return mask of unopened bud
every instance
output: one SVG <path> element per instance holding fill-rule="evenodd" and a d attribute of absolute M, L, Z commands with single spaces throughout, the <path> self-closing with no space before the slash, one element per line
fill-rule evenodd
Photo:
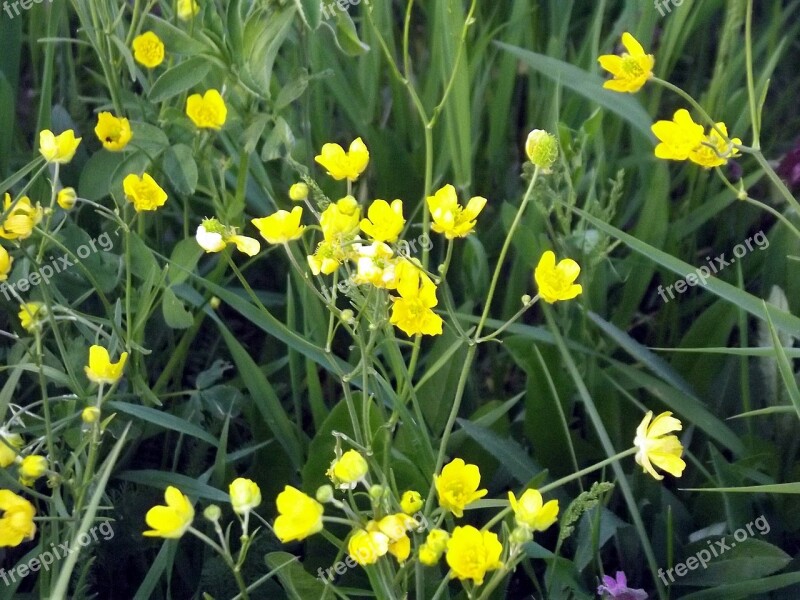
<path fill-rule="evenodd" d="M 91 424 L 97 421 L 100 417 L 101 412 L 100 409 L 94 406 L 91 406 L 84 408 L 81 414 L 81 418 L 84 423 Z"/>
<path fill-rule="evenodd" d="M 221 516 L 221 511 L 220 507 L 214 504 L 211 504 L 204 509 L 203 514 L 204 518 L 211 522 L 215 522 L 219 520 Z"/>
<path fill-rule="evenodd" d="M 289 196 L 292 201 L 301 202 L 307 199 L 309 193 L 309 189 L 307 184 L 303 183 L 294 183 L 290 188 L 289 192 Z"/>
<path fill-rule="evenodd" d="M 549 169 L 554 163 L 558 155 L 558 143 L 555 136 L 543 130 L 536 129 L 530 132 L 527 139 L 525 149 L 529 160 L 536 166 L 545 170 Z"/>
<path fill-rule="evenodd" d="M 530 295 L 526 294 L 521 297 L 521 301 L 523 305 L 526 305 L 530 303 L 532 299 L 532 297 Z"/>
<path fill-rule="evenodd" d="M 318 488 L 316 492 L 316 500 L 321 503 L 324 504 L 331 502 L 334 498 L 334 491 L 332 485 L 323 485 Z"/>
<path fill-rule="evenodd" d="M 67 187 L 60 190 L 57 195 L 57 202 L 60 207 L 65 210 L 70 210 L 74 207 L 77 197 L 75 189 L 71 187 Z"/>

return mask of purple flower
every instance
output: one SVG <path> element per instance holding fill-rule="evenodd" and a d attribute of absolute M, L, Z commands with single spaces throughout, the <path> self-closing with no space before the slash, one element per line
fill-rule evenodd
<path fill-rule="evenodd" d="M 597 592 L 601 597 L 617 600 L 647 600 L 648 595 L 643 589 L 632 589 L 627 586 L 627 579 L 625 573 L 621 571 L 617 571 L 615 579 L 607 575 L 603 576 L 603 583 L 598 587 Z"/>

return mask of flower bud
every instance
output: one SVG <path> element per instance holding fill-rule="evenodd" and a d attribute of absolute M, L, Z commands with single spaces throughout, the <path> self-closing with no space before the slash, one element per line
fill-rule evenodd
<path fill-rule="evenodd" d="M 386 492 L 386 488 L 378 484 L 370 486 L 369 493 L 370 497 L 375 501 L 379 501 L 382 500 Z"/>
<path fill-rule="evenodd" d="M 215 504 L 211 504 L 206 507 L 203 512 L 203 517 L 209 521 L 214 522 L 218 521 L 221 517 L 221 510 L 219 506 Z"/>
<path fill-rule="evenodd" d="M 405 492 L 402 496 L 400 503 L 402 511 L 408 515 L 412 515 L 420 510 L 423 506 L 423 501 L 419 492 L 411 490 Z"/>
<path fill-rule="evenodd" d="M 527 527 L 521 526 L 515 528 L 512 532 L 509 539 L 512 544 L 517 545 L 521 545 L 530 541 L 533 539 L 533 532 Z"/>
<path fill-rule="evenodd" d="M 209 306 L 210 304 L 211 308 L 215 310 L 219 308 L 221 302 L 219 298 L 215 296 L 212 296 L 209 301 Z"/>
<path fill-rule="evenodd" d="M 350 309 L 344 309 L 341 313 L 341 321 L 347 324 L 353 324 L 355 316 L 354 312 Z"/>
<path fill-rule="evenodd" d="M 324 504 L 331 502 L 334 498 L 334 491 L 332 485 L 323 485 L 318 488 L 315 495 L 318 502 Z"/>
<path fill-rule="evenodd" d="M 523 305 L 526 305 L 530 303 L 532 299 L 532 297 L 530 295 L 526 294 L 521 297 L 521 301 Z"/>
<path fill-rule="evenodd" d="M 60 190 L 57 195 L 57 202 L 60 207 L 65 210 L 70 210 L 74 207 L 77 197 L 75 189 L 71 187 L 67 187 Z"/>
<path fill-rule="evenodd" d="M 22 459 L 19 468 L 19 472 L 21 479 L 28 481 L 33 481 L 44 475 L 48 467 L 47 459 L 43 456 L 39 455 L 29 455 Z"/>
<path fill-rule="evenodd" d="M 81 418 L 84 423 L 89 424 L 95 423 L 100 417 L 101 413 L 100 409 L 94 406 L 91 406 L 84 408 L 81 414 Z"/>
<path fill-rule="evenodd" d="M 234 512 L 241 515 L 247 514 L 253 509 L 259 506 L 262 500 L 261 492 L 259 487 L 256 483 L 249 479 L 241 478 L 237 478 L 229 485 L 229 492 Z"/>
<path fill-rule="evenodd" d="M 535 166 L 548 171 L 554 163 L 558 155 L 558 143 L 555 136 L 543 130 L 536 129 L 530 132 L 527 139 L 525 149 L 529 159 Z"/>
<path fill-rule="evenodd" d="M 308 198 L 309 190 L 308 185 L 304 183 L 294 183 L 290 188 L 289 192 L 289 196 L 292 201 L 301 202 Z"/>
<path fill-rule="evenodd" d="M 365 477 L 368 471 L 368 464 L 362 455 L 357 450 L 349 450 L 339 458 L 333 461 L 327 473 L 333 482 L 341 489 L 354 489 L 359 481 Z"/>

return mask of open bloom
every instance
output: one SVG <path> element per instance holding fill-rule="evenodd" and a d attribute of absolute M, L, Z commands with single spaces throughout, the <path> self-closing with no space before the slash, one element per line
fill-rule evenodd
<path fill-rule="evenodd" d="M 0 510 L 3 514 L 0 518 L 0 547 L 16 547 L 24 540 L 31 540 L 35 536 L 36 526 L 33 520 L 35 513 L 35 508 L 29 501 L 9 490 L 3 488 L 0 492 Z"/>
<path fill-rule="evenodd" d="M 7 250 L 2 246 L 0 246 L 0 282 L 6 281 L 11 270 L 13 263 L 14 259 L 9 254 Z"/>
<path fill-rule="evenodd" d="M 21 485 L 32 486 L 36 479 L 40 478 L 47 472 L 48 466 L 48 461 L 44 456 L 38 455 L 30 455 L 23 458 L 19 466 L 19 473 Z"/>
<path fill-rule="evenodd" d="M 376 287 L 393 289 L 396 285 L 395 268 L 397 261 L 390 246 L 382 242 L 375 242 L 370 245 L 355 244 L 357 270 L 352 279 L 357 285 L 370 284 Z"/>
<path fill-rule="evenodd" d="M 462 458 L 456 458 L 443 468 L 441 474 L 434 476 L 434 483 L 437 491 L 439 504 L 442 508 L 450 511 L 457 517 L 462 517 L 464 508 L 469 504 L 483 497 L 489 492 L 485 489 L 479 490 L 481 476 L 478 466 L 471 464 L 466 464 Z"/>
<path fill-rule="evenodd" d="M 137 212 L 156 210 L 164 204 L 169 197 L 166 193 L 149 174 L 145 173 L 140 177 L 135 174 L 130 174 L 125 177 L 123 181 L 123 189 L 127 199 L 133 203 L 134 207 Z"/>
<path fill-rule="evenodd" d="M 214 253 L 222 251 L 229 243 L 234 244 L 238 250 L 250 256 L 255 256 L 260 250 L 260 242 L 256 239 L 241 235 L 236 233 L 236 228 L 223 226 L 217 219 L 204 219 L 202 223 L 198 226 L 195 237 L 198 244 L 208 253 Z"/>
<path fill-rule="evenodd" d="M 279 540 L 284 543 L 296 540 L 301 540 L 322 530 L 323 526 L 322 516 L 324 509 L 321 503 L 288 484 L 275 500 L 279 514 L 274 523 L 274 531 Z"/>
<path fill-rule="evenodd" d="M 369 530 L 359 529 L 350 538 L 348 542 L 348 553 L 352 559 L 362 566 L 375 564 L 379 558 L 385 555 L 389 550 L 390 540 L 385 534 L 378 530 Z"/>
<path fill-rule="evenodd" d="M 171 539 L 180 538 L 191 525 L 195 514 L 193 506 L 189 499 L 178 489 L 172 486 L 168 486 L 165 491 L 166 506 L 160 505 L 151 508 L 147 513 L 145 519 L 151 530 L 146 531 L 142 534 L 149 537 L 159 537 Z"/>
<path fill-rule="evenodd" d="M 327 170 L 328 174 L 336 180 L 347 179 L 352 182 L 357 180 L 369 164 L 369 153 L 367 148 L 360 137 L 351 143 L 347 153 L 339 144 L 331 143 L 324 144 L 319 155 L 315 156 L 315 161 Z"/>
<path fill-rule="evenodd" d="M 98 345 L 91 345 L 89 352 L 89 358 L 88 365 L 84 369 L 88 379 L 93 382 L 99 384 L 106 384 L 110 385 L 115 383 L 121 378 L 128 356 L 128 352 L 123 352 L 116 363 L 112 363 L 107 349 Z"/>
<path fill-rule="evenodd" d="M 328 477 L 341 489 L 354 489 L 357 485 L 359 481 L 363 480 L 368 471 L 368 466 L 367 462 L 359 452 L 351 449 L 346 452 L 340 457 L 334 460 L 327 473 Z"/>
<path fill-rule="evenodd" d="M 614 77 L 604 83 L 604 88 L 619 92 L 635 93 L 642 88 L 653 75 L 653 69 L 655 62 L 653 55 L 646 54 L 641 44 L 629 33 L 625 32 L 622 36 L 622 43 L 627 51 L 620 56 L 614 55 L 604 55 L 599 57 L 598 61 L 603 69 L 610 72 Z"/>
<path fill-rule="evenodd" d="M 472 579 L 476 585 L 481 585 L 487 572 L 502 567 L 500 559 L 503 548 L 496 534 L 488 531 L 481 531 L 472 526 L 454 527 L 452 535 L 447 544 L 446 560 L 456 578 L 463 580 Z"/>
<path fill-rule="evenodd" d="M 551 500 L 544 504 L 540 491 L 533 489 L 527 489 L 518 500 L 510 490 L 508 494 L 510 505 L 515 514 L 515 518 L 518 525 L 522 526 L 535 531 L 543 531 L 547 529 L 556 522 L 559 509 L 558 500 Z"/>
<path fill-rule="evenodd" d="M 674 114 L 673 121 L 661 120 L 652 125 L 651 129 L 660 142 L 655 149 L 655 156 L 662 159 L 682 161 L 688 159 L 691 153 L 700 146 L 704 138 L 704 131 L 703 126 L 694 122 L 689 112 L 685 109 L 679 109 Z"/>
<path fill-rule="evenodd" d="M 100 112 L 98 116 L 97 124 L 94 130 L 97 137 L 107 151 L 117 152 L 123 150 L 131 140 L 132 136 L 132 131 L 128 119 L 124 117 L 117 117 L 109 112 Z"/>
<path fill-rule="evenodd" d="M 358 231 L 361 209 L 357 201 L 351 194 L 331 204 L 320 214 L 320 225 L 323 232 L 323 236 L 325 240 L 341 243 L 354 237 Z"/>
<path fill-rule="evenodd" d="M 266 241 L 271 244 L 287 243 L 298 238 L 302 235 L 304 228 L 300 223 L 303 211 L 302 207 L 297 206 L 290 212 L 283 210 L 279 210 L 275 213 L 267 217 L 253 219 L 252 222 Z"/>
<path fill-rule="evenodd" d="M 233 510 L 238 514 L 243 515 L 248 513 L 261 504 L 262 498 L 260 489 L 258 485 L 250 479 L 242 478 L 236 478 L 229 486 L 229 493 Z"/>
<path fill-rule="evenodd" d="M 180 20 L 186 21 L 190 20 L 199 13 L 200 8 L 196 0 L 178 0 L 177 9 L 177 15 Z"/>
<path fill-rule="evenodd" d="M 48 130 L 41 131 L 39 137 L 39 149 L 41 154 L 48 163 L 65 164 L 71 161 L 82 139 L 83 138 L 76 138 L 74 131 L 70 129 L 56 136 L 52 131 Z"/>
<path fill-rule="evenodd" d="M 227 116 L 227 109 L 224 101 L 219 91 L 215 89 L 208 89 L 204 95 L 194 94 L 187 98 L 186 109 L 186 114 L 198 128 L 203 128 L 219 130 L 225 124 Z"/>
<path fill-rule="evenodd" d="M 373 202 L 368 209 L 368 218 L 363 219 L 360 224 L 361 230 L 371 238 L 376 241 L 381 242 L 396 242 L 405 224 L 405 220 L 403 216 L 403 204 L 402 200 L 397 199 L 390 204 L 384 200 L 378 199 Z"/>
<path fill-rule="evenodd" d="M 42 219 L 44 212 L 42 208 L 38 203 L 34 206 L 29 197 L 25 196 L 18 198 L 16 202 L 12 202 L 11 196 L 5 192 L 2 210 L 0 216 L 0 238 L 12 240 L 21 240 L 26 239 L 31 235 L 34 228 Z M 1 215 L 5 215 L 4 219 Z"/>
<path fill-rule="evenodd" d="M 572 299 L 582 293 L 582 285 L 574 283 L 580 273 L 580 266 L 574 260 L 564 259 L 556 264 L 556 255 L 550 250 L 544 252 L 535 270 L 534 276 L 540 296 L 548 303 Z"/>
<path fill-rule="evenodd" d="M 408 261 L 404 261 L 395 267 L 401 271 L 396 276 L 397 291 L 401 297 L 393 297 L 390 323 L 396 326 L 410 337 L 417 334 L 428 335 L 442 335 L 443 319 L 432 310 L 438 303 L 436 296 L 436 286 L 428 276 L 418 268 Z"/>
<path fill-rule="evenodd" d="M 433 220 L 432 228 L 435 232 L 444 234 L 447 239 L 452 239 L 458 237 L 465 237 L 473 231 L 476 224 L 476 219 L 487 203 L 485 198 L 477 196 L 470 199 L 465 207 L 460 206 L 455 188 L 448 184 L 437 191 L 434 195 L 427 198 L 427 204 Z"/>
<path fill-rule="evenodd" d="M 132 44 L 134 52 L 134 58 L 137 62 L 150 69 L 158 67 L 163 62 L 165 54 L 165 47 L 158 35 L 151 31 L 147 31 L 138 36 L 133 40 Z"/>
<path fill-rule="evenodd" d="M 43 323 L 47 316 L 47 308 L 42 302 L 32 301 L 20 305 L 20 310 L 18 314 L 22 328 L 31 333 Z"/>
<path fill-rule="evenodd" d="M 615 579 L 605 574 L 603 577 L 603 584 L 599 585 L 597 590 L 597 594 L 604 598 L 616 600 L 647 600 L 648 594 L 642 589 L 633 589 L 628 587 L 625 573 L 617 570 Z"/>
<path fill-rule="evenodd" d="M 686 465 L 681 457 L 683 448 L 677 436 L 668 434 L 682 429 L 682 423 L 677 419 L 672 417 L 672 413 L 668 411 L 660 414 L 653 419 L 653 412 L 649 410 L 637 429 L 633 445 L 638 449 L 635 458 L 636 462 L 643 467 L 643 471 L 648 473 L 658 480 L 664 479 L 653 467 L 658 467 L 676 477 L 680 477 Z"/>
<path fill-rule="evenodd" d="M 688 158 L 693 162 L 707 169 L 722 166 L 726 164 L 730 158 L 738 156 L 740 154 L 735 145 L 741 145 L 742 141 L 738 138 L 729 138 L 727 128 L 724 122 L 716 123 L 716 128 L 710 128 L 708 135 L 704 136 L 700 144 L 690 152 Z M 724 137 L 721 137 L 717 130 L 722 133 Z"/>
<path fill-rule="evenodd" d="M 14 433 L 10 433 L 4 428 L 0 428 L 0 468 L 6 468 L 15 462 L 17 455 L 17 451 L 23 446 L 24 442 L 23 438 L 18 434 Z"/>

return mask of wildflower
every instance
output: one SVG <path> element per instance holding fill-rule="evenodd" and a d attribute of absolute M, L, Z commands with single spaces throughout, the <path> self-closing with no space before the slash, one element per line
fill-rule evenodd
<path fill-rule="evenodd" d="M 166 506 L 160 505 L 151 508 L 147 513 L 145 519 L 151 530 L 143 532 L 143 536 L 173 539 L 180 538 L 192 524 L 195 512 L 191 502 L 180 490 L 172 486 L 168 486 L 165 491 Z"/>
<path fill-rule="evenodd" d="M 11 271 L 14 259 L 9 254 L 7 250 L 2 246 L 0 246 L 0 282 L 6 281 L 10 272 Z"/>
<path fill-rule="evenodd" d="M 118 152 L 124 149 L 132 138 L 132 131 L 128 119 L 124 117 L 117 117 L 109 112 L 100 112 L 98 116 L 97 124 L 94 130 L 96 135 L 106 150 L 113 152 Z"/>
<path fill-rule="evenodd" d="M 389 542 L 387 552 L 392 555 L 402 564 L 407 560 L 410 554 L 411 544 L 410 539 L 407 534 L 408 531 L 420 525 L 413 517 L 401 513 L 386 516 L 376 523 L 371 523 L 372 529 L 379 531 L 387 537 Z"/>
<path fill-rule="evenodd" d="M 614 78 L 604 82 L 604 88 L 619 92 L 635 93 L 640 90 L 653 75 L 653 69 L 655 62 L 653 55 L 646 54 L 641 44 L 629 33 L 625 32 L 622 36 L 622 42 L 627 52 L 621 56 L 613 55 L 603 55 L 598 58 L 601 67 L 612 74 Z"/>
<path fill-rule="evenodd" d="M 236 478 L 229 486 L 229 493 L 233 509 L 237 514 L 242 515 L 246 514 L 261 504 L 262 498 L 260 489 L 258 485 L 250 479 L 242 478 Z"/>
<path fill-rule="evenodd" d="M 341 246 L 327 241 L 323 241 L 318 246 L 314 254 L 307 256 L 307 261 L 311 270 L 314 275 L 318 275 L 322 274 L 329 275 L 335 272 L 345 257 L 342 252 Z"/>
<path fill-rule="evenodd" d="M 401 509 L 405 514 L 412 515 L 421 510 L 424 504 L 420 493 L 414 490 L 410 490 L 403 493 L 400 502 Z"/>
<path fill-rule="evenodd" d="M 52 131 L 48 130 L 41 131 L 39 137 L 39 151 L 48 163 L 63 164 L 69 163 L 72 159 L 82 139 L 83 138 L 76 138 L 74 131 L 70 129 L 56 136 Z"/>
<path fill-rule="evenodd" d="M 253 219 L 252 222 L 266 241 L 271 244 L 287 243 L 298 238 L 302 235 L 304 228 L 300 223 L 303 211 L 302 207 L 297 206 L 290 212 L 283 210 L 279 210 L 275 213 L 267 217 Z"/>
<path fill-rule="evenodd" d="M 599 585 L 597 589 L 597 594 L 609 600 L 647 600 L 648 595 L 643 589 L 633 589 L 628 587 L 625 573 L 621 571 L 617 571 L 615 579 L 607 575 L 603 575 L 603 584 Z"/>
<path fill-rule="evenodd" d="M 135 174 L 130 174 L 125 177 L 123 181 L 123 189 L 127 199 L 133 203 L 134 207 L 137 212 L 156 210 L 164 204 L 169 197 L 166 193 L 149 174 L 145 173 L 140 177 Z"/>
<path fill-rule="evenodd" d="M 177 15 L 180 20 L 185 21 L 190 20 L 199 13 L 200 8 L 196 0 L 178 0 L 177 9 Z"/>
<path fill-rule="evenodd" d="M 671 417 L 672 413 L 668 411 L 660 414 L 653 419 L 653 412 L 649 411 L 637 428 L 634 444 L 638 451 L 635 456 L 636 462 L 643 467 L 643 471 L 648 473 L 658 480 L 664 479 L 662 475 L 656 472 L 654 465 L 676 477 L 680 477 L 686 465 L 681 458 L 683 448 L 677 437 L 668 433 L 682 430 L 682 424 L 678 419 Z"/>
<path fill-rule="evenodd" d="M 345 152 L 339 144 L 331 143 L 324 144 L 320 154 L 315 157 L 315 161 L 327 170 L 328 174 L 336 180 L 347 179 L 352 182 L 357 180 L 369 164 L 369 153 L 367 148 L 360 137 L 350 144 L 349 151 Z"/>
<path fill-rule="evenodd" d="M 400 297 L 392 297 L 393 302 L 390 323 L 395 325 L 410 337 L 417 334 L 430 335 L 441 335 L 443 323 L 442 318 L 431 310 L 438 302 L 436 296 L 436 286 L 426 274 L 405 260 L 400 268 L 402 274 L 396 276 L 396 287 Z"/>
<path fill-rule="evenodd" d="M 355 532 L 350 538 L 348 542 L 348 553 L 359 565 L 363 566 L 375 564 L 379 558 L 385 555 L 389 549 L 389 539 L 386 535 L 379 531 L 370 531 L 361 529 Z"/>
<path fill-rule="evenodd" d="M 97 422 L 101 416 L 101 412 L 99 408 L 94 406 L 90 406 L 83 409 L 81 413 L 81 418 L 83 422 L 87 424 L 91 424 Z"/>
<path fill-rule="evenodd" d="M 306 200 L 309 194 L 309 188 L 307 184 L 303 183 L 295 183 L 290 187 L 289 192 L 289 196 L 292 201 L 300 202 Z"/>
<path fill-rule="evenodd" d="M 20 304 L 20 310 L 18 314 L 22 328 L 31 333 L 43 323 L 47 316 L 47 308 L 43 303 L 35 301 Z"/>
<path fill-rule="evenodd" d="M 5 215 L 4 220 L 0 224 L 0 238 L 11 240 L 23 240 L 28 238 L 32 233 L 35 226 L 42 220 L 44 211 L 38 202 L 34 207 L 29 197 L 23 196 L 19 198 L 13 204 L 9 194 L 5 192 L 2 211 L 0 211 L 0 215 Z"/>
<path fill-rule="evenodd" d="M 359 481 L 363 480 L 368 472 L 368 466 L 367 462 L 359 452 L 355 450 L 349 450 L 340 457 L 334 460 L 327 472 L 327 476 L 341 489 L 354 489 L 357 485 Z"/>
<path fill-rule="evenodd" d="M 91 381 L 98 384 L 107 384 L 111 385 L 117 382 L 121 378 L 128 356 L 128 352 L 122 352 L 117 363 L 111 363 L 109 353 L 107 349 L 98 345 L 92 345 L 89 350 L 89 356 L 88 365 L 84 367 L 87 378 Z"/>
<path fill-rule="evenodd" d="M 535 129 L 530 132 L 527 138 L 525 147 L 526 153 L 531 163 L 540 168 L 546 170 L 551 168 L 558 156 L 558 142 L 555 136 L 543 130 Z"/>
<path fill-rule="evenodd" d="M 368 218 L 363 219 L 360 224 L 361 230 L 375 241 L 384 242 L 396 242 L 405 224 L 405 220 L 403 217 L 403 205 L 402 201 L 398 199 L 393 201 L 391 205 L 384 200 L 378 199 L 371 204 L 368 210 Z"/>
<path fill-rule="evenodd" d="M 533 489 L 527 489 L 518 500 L 510 490 L 508 496 L 511 507 L 515 514 L 515 518 L 518 525 L 522 526 L 535 531 L 543 531 L 547 529 L 556 522 L 559 509 L 558 500 L 551 500 L 544 504 L 540 491 Z"/>
<path fill-rule="evenodd" d="M 23 458 L 19 466 L 20 483 L 26 486 L 31 486 L 39 478 L 45 474 L 48 468 L 48 461 L 44 456 L 38 455 L 30 455 Z"/>
<path fill-rule="evenodd" d="M 322 530 L 323 526 L 322 516 L 324 509 L 321 504 L 294 487 L 287 485 L 281 493 L 277 496 L 276 503 L 279 514 L 274 523 L 274 532 L 281 542 L 285 543 L 295 540 L 301 540 Z"/>
<path fill-rule="evenodd" d="M 334 500 L 334 491 L 332 486 L 326 484 L 319 487 L 315 493 L 315 497 L 317 501 L 323 504 L 328 503 Z"/>
<path fill-rule="evenodd" d="M 470 199 L 464 208 L 459 205 L 456 191 L 454 187 L 448 184 L 437 191 L 434 195 L 427 198 L 427 204 L 433 220 L 432 228 L 435 232 L 444 234 L 447 239 L 452 239 L 458 237 L 465 237 L 473 231 L 476 224 L 476 219 L 487 203 L 485 198 L 477 196 Z"/>
<path fill-rule="evenodd" d="M 206 507 L 203 511 L 203 517 L 207 520 L 211 522 L 217 522 L 221 518 L 222 512 L 220 507 L 215 504 L 211 504 Z"/>
<path fill-rule="evenodd" d="M 70 187 L 60 189 L 57 195 L 57 202 L 60 207 L 65 210 L 71 210 L 74 206 L 77 199 L 77 194 L 74 188 Z"/>
<path fill-rule="evenodd" d="M 17 455 L 17 450 L 23 446 L 24 442 L 22 436 L 16 433 L 9 433 L 4 427 L 0 429 L 0 468 L 6 468 L 15 462 Z"/>
<path fill-rule="evenodd" d="M 355 244 L 357 271 L 352 279 L 357 285 L 370 284 L 380 288 L 396 288 L 396 277 L 395 268 L 396 262 L 393 258 L 394 253 L 388 245 L 382 242 L 375 242 L 370 245 Z"/>
<path fill-rule="evenodd" d="M 3 514 L 0 518 L 0 547 L 16 547 L 24 540 L 32 540 L 36 532 L 36 526 L 33 520 L 35 513 L 35 508 L 29 501 L 6 489 L 1 489 L 0 494 L 0 510 Z"/>
<path fill-rule="evenodd" d="M 441 558 L 442 555 L 447 548 L 447 544 L 450 538 L 450 534 L 446 531 L 441 529 L 433 529 L 428 534 L 425 543 L 420 546 L 419 553 L 419 559 L 421 563 L 427 566 L 435 566 Z"/>
<path fill-rule="evenodd" d="M 133 39 L 132 45 L 134 52 L 134 57 L 137 62 L 150 69 L 155 68 L 162 64 L 165 54 L 164 42 L 152 31 L 147 31 Z"/>
<path fill-rule="evenodd" d="M 349 195 L 331 204 L 320 214 L 320 225 L 323 232 L 323 236 L 326 241 L 334 241 L 341 243 L 355 236 L 358 230 L 360 217 L 361 213 L 359 204 L 353 196 Z"/>
<path fill-rule="evenodd" d="M 198 128 L 205 128 L 219 130 L 225 124 L 227 115 L 227 109 L 224 101 L 219 91 L 215 89 L 208 89 L 204 95 L 194 94 L 187 98 L 186 109 L 186 114 Z"/>
<path fill-rule="evenodd" d="M 208 253 L 212 253 L 219 252 L 225 248 L 228 243 L 232 243 L 236 246 L 238 250 L 250 256 L 256 255 L 260 250 L 260 244 L 258 240 L 245 236 L 236 233 L 236 228 L 232 227 L 226 227 L 220 223 L 217 219 L 204 219 L 202 223 L 198 226 L 195 237 L 198 244 Z"/>
<path fill-rule="evenodd" d="M 535 270 L 534 277 L 541 297 L 548 303 L 572 299 L 582 293 L 582 285 L 573 283 L 580 273 L 580 266 L 572 259 L 563 259 L 557 265 L 555 254 L 548 250 L 542 256 Z"/>
<path fill-rule="evenodd" d="M 482 585 L 486 572 L 503 567 L 500 558 L 503 548 L 496 534 L 488 531 L 481 531 L 472 526 L 454 527 L 453 533 L 447 544 L 446 560 L 456 578 L 463 580 L 472 579 L 477 586 Z"/>
<path fill-rule="evenodd" d="M 716 123 L 716 129 L 711 127 L 708 134 L 703 139 L 702 143 L 693 150 L 689 155 L 689 160 L 707 169 L 714 167 L 718 167 L 727 164 L 729 158 L 735 157 L 739 155 L 739 150 L 734 146 L 742 144 L 741 139 L 737 138 L 729 139 L 726 125 L 722 122 Z M 720 137 L 718 130 L 725 137 Z"/>
<path fill-rule="evenodd" d="M 451 512 L 457 517 L 462 517 L 464 508 L 469 504 L 483 497 L 488 493 L 486 489 L 478 490 L 481 477 L 479 469 L 476 465 L 466 463 L 460 458 L 456 458 L 443 468 L 441 474 L 434 476 L 434 483 L 437 491 L 439 503 L 441 507 Z"/>
<path fill-rule="evenodd" d="M 688 159 L 693 150 L 700 146 L 704 137 L 704 130 L 702 126 L 694 122 L 689 112 L 685 109 L 680 109 L 674 113 L 673 121 L 660 120 L 650 127 L 660 142 L 655 149 L 655 156 L 662 159 L 682 161 Z"/>

